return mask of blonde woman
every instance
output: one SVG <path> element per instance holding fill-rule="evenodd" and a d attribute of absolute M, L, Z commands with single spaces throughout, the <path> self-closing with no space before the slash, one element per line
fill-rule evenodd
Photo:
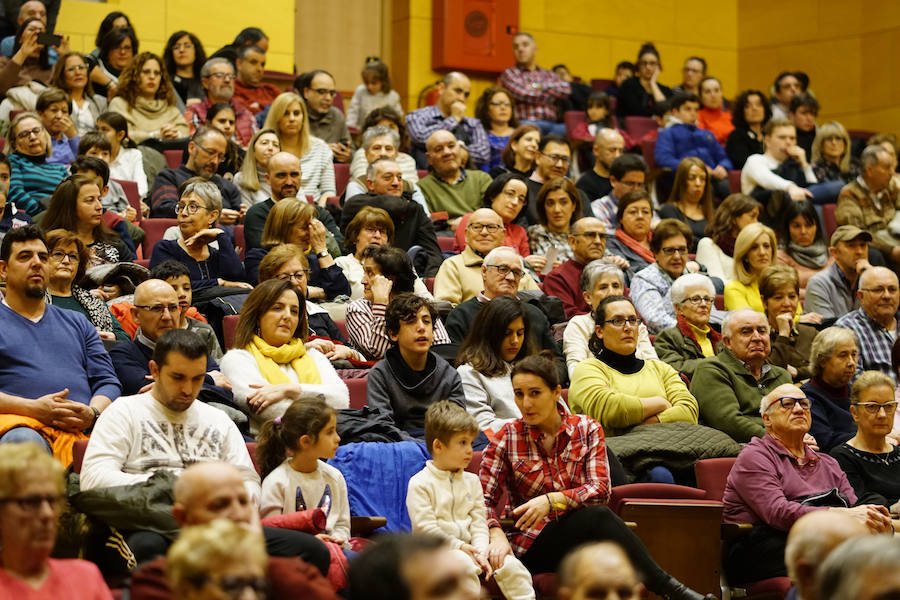
<path fill-rule="evenodd" d="M 240 171 L 235 174 L 233 181 L 240 191 L 242 205 L 249 207 L 266 200 L 272 196 L 271 188 L 267 180 L 266 175 L 269 159 L 281 150 L 281 145 L 277 132 L 272 129 L 263 129 L 254 135 L 247 149 Z"/>
<path fill-rule="evenodd" d="M 858 159 L 851 159 L 851 142 L 848 132 L 840 122 L 833 121 L 817 128 L 816 136 L 813 142 L 811 156 L 813 170 L 819 182 L 834 181 L 848 182 L 857 177 L 860 171 Z"/>

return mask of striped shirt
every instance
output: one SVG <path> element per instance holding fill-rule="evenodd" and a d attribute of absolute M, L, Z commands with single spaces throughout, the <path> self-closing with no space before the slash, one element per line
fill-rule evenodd
<path fill-rule="evenodd" d="M 868 370 L 882 371 L 896 381 L 896 375 L 892 368 L 891 352 L 896 338 L 897 331 L 890 332 L 872 318 L 860 306 L 860 308 L 841 317 L 836 321 L 835 325 L 853 330 L 859 338 L 859 359 L 856 372 L 856 377 Z M 900 312 L 896 316 L 900 319 Z"/>
<path fill-rule="evenodd" d="M 333 161 L 333 154 L 327 143 L 321 139 L 310 136 L 310 149 L 304 156 L 300 157 L 301 173 L 302 173 L 301 190 L 302 194 L 312 195 L 315 200 L 324 195 L 336 195 L 336 188 Z"/>
<path fill-rule="evenodd" d="M 351 344 L 365 355 L 367 360 L 379 360 L 384 358 L 386 351 L 393 343 L 387 333 L 385 321 L 386 304 L 372 303 L 365 298 L 360 298 L 347 305 L 346 316 L 346 325 Z M 449 344 L 451 340 L 441 320 L 436 320 L 434 324 L 434 336 L 433 345 Z"/>
<path fill-rule="evenodd" d="M 13 202 L 17 209 L 22 210 L 32 216 L 41 212 L 45 209 L 41 204 L 41 199 L 52 196 L 56 188 L 69 174 L 65 165 L 47 163 L 45 156 L 33 157 L 15 152 L 9 156 L 11 167 L 11 173 L 8 196 L 9 201 Z"/>
<path fill-rule="evenodd" d="M 431 134 L 439 130 L 446 130 L 451 132 L 459 139 L 465 141 L 466 147 L 473 162 L 478 165 L 488 162 L 490 158 L 490 146 L 487 135 L 481 122 L 477 119 L 465 116 L 461 122 L 451 116 L 445 117 L 437 106 L 429 106 L 409 113 L 406 118 L 407 131 L 414 144 L 423 148 Z"/>
<path fill-rule="evenodd" d="M 554 72 L 543 69 L 537 68 L 530 71 L 517 65 L 508 68 L 501 74 L 500 84 L 512 94 L 516 101 L 516 115 L 519 120 L 538 120 L 557 121 L 557 101 L 568 97 L 571 93 L 571 87 L 569 83 L 561 80 Z"/>

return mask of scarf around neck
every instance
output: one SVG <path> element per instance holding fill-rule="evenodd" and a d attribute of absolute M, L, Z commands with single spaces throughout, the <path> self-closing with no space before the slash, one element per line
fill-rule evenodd
<path fill-rule="evenodd" d="M 648 263 L 655 263 L 655 256 L 649 249 L 644 247 L 636 240 L 626 233 L 624 231 L 620 226 L 615 232 L 615 237 L 632 250 Z"/>
<path fill-rule="evenodd" d="M 290 364 L 296 373 L 301 384 L 321 384 L 321 377 L 314 360 L 307 352 L 301 339 L 295 338 L 288 343 L 278 346 L 271 346 L 255 334 L 250 344 L 245 348 L 255 359 L 260 372 L 269 384 L 291 383 L 289 377 L 281 370 L 280 365 Z"/>
<path fill-rule="evenodd" d="M 824 241 L 817 241 L 810 245 L 803 247 L 798 245 L 792 241 L 789 241 L 786 247 L 787 254 L 799 264 L 807 268 L 818 269 L 824 268 L 828 260 L 829 255 L 826 247 Z"/>

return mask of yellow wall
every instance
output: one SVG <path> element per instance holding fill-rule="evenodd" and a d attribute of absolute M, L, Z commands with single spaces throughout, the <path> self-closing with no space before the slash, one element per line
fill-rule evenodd
<path fill-rule="evenodd" d="M 209 55 L 233 40 L 241 29 L 250 26 L 260 27 L 271 39 L 266 63 L 268 69 L 292 72 L 294 63 L 294 0 L 216 0 L 210 3 L 190 0 L 112 0 L 102 3 L 62 0 L 56 32 L 70 36 L 72 49 L 87 52 L 93 49 L 98 26 L 105 15 L 112 11 L 120 11 L 129 15 L 137 34 L 141 50 L 161 53 L 170 33 L 182 29 L 196 33 Z"/>

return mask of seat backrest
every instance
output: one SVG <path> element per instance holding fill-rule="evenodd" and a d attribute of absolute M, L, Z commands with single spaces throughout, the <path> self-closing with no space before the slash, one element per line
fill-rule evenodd
<path fill-rule="evenodd" d="M 731 193 L 741 193 L 741 178 L 742 170 L 728 170 L 729 187 Z"/>
<path fill-rule="evenodd" d="M 699 488 L 705 490 L 706 498 L 712 500 L 722 500 L 728 476 L 735 462 L 736 458 L 713 458 L 709 459 L 700 460 L 695 463 L 695 469 L 696 481 Z"/>
<path fill-rule="evenodd" d="M 155 219 L 145 219 L 141 224 L 141 228 L 145 231 L 145 236 L 142 245 L 143 256 L 150 259 L 154 247 L 157 242 L 162 239 L 167 228 L 177 225 L 177 219 L 171 218 L 157 218 Z"/>
<path fill-rule="evenodd" d="M 466 471 L 473 473 L 477 475 L 479 474 L 483 450 L 473 451 L 473 455 L 468 466 L 466 467 Z"/>
<path fill-rule="evenodd" d="M 651 130 L 659 128 L 656 120 L 651 117 L 637 116 L 627 116 L 625 119 L 625 129 L 633 139 L 640 140 L 647 133 Z"/>
<path fill-rule="evenodd" d="M 141 198 L 139 192 L 137 183 L 133 181 L 117 179 L 112 179 L 121 185 L 131 207 L 137 211 L 137 219 L 140 220 L 141 216 Z"/>
<path fill-rule="evenodd" d="M 564 121 L 566 128 L 567 137 L 570 141 L 574 141 L 573 135 L 578 125 L 586 121 L 586 116 L 585 111 L 573 110 L 564 112 Z"/>
<path fill-rule="evenodd" d="M 176 169 L 182 164 L 183 152 L 182 150 L 164 150 L 163 154 L 166 160 L 168 168 Z"/>
<path fill-rule="evenodd" d="M 596 91 L 604 91 L 616 81 L 609 79 L 597 78 L 593 78 L 590 82 L 592 89 Z"/>
<path fill-rule="evenodd" d="M 641 143 L 642 154 L 645 161 L 647 163 L 648 169 L 652 169 L 656 168 L 655 155 L 656 140 L 643 140 Z"/>
<path fill-rule="evenodd" d="M 430 173 L 427 169 L 419 169 L 418 168 L 417 173 L 419 179 L 423 179 L 425 177 Z"/>
<path fill-rule="evenodd" d="M 425 285 L 429 292 L 429 293 L 433 294 L 434 292 L 434 277 L 429 277 L 424 279 L 424 281 Z"/>
<path fill-rule="evenodd" d="M 832 203 L 822 205 L 823 217 L 823 224 L 825 231 L 825 239 L 829 239 L 837 227 L 836 216 L 836 204 Z"/>
<path fill-rule="evenodd" d="M 367 407 L 367 388 L 366 390 L 367 380 L 366 376 L 361 378 L 342 379 L 348 388 L 350 400 L 349 408 L 353 409 L 361 409 Z"/>
<path fill-rule="evenodd" d="M 254 467 L 257 473 L 261 475 L 260 468 L 257 460 L 256 451 L 257 442 L 246 442 L 246 447 Z"/>
<path fill-rule="evenodd" d="M 334 322 L 340 331 L 344 339 L 349 341 L 349 337 L 346 325 L 346 321 L 343 319 L 334 319 Z"/>
<path fill-rule="evenodd" d="M 225 349 L 226 351 L 234 348 L 234 341 L 237 325 L 239 321 L 239 315 L 225 315 L 222 322 L 223 330 L 223 336 L 225 344 Z"/>
<path fill-rule="evenodd" d="M 244 260 L 246 250 L 245 246 L 246 246 L 244 235 L 244 225 L 235 225 L 233 230 L 235 247 L 240 249 L 239 256 L 242 261 Z"/>
<path fill-rule="evenodd" d="M 706 499 L 706 493 L 701 489 L 671 484 L 649 483 L 636 483 L 612 487 L 608 506 L 614 513 L 619 514 L 627 499 L 679 499 L 702 500 Z"/>
<path fill-rule="evenodd" d="M 73 443 L 73 462 L 72 464 L 73 472 L 80 474 L 84 457 L 89 440 L 80 440 Z"/>
<path fill-rule="evenodd" d="M 334 171 L 337 196 L 342 196 L 350 179 L 350 165 L 347 163 L 334 163 Z"/>
<path fill-rule="evenodd" d="M 452 252 L 454 249 L 454 238 L 446 236 L 437 236 L 438 244 L 442 252 Z"/>

